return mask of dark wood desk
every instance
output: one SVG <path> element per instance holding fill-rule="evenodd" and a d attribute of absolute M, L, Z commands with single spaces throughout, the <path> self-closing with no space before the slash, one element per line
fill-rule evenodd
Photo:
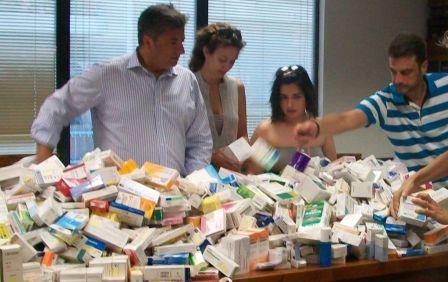
<path fill-rule="evenodd" d="M 0 155 L 0 167 L 8 166 L 13 164 L 14 163 L 18 161 L 24 157 L 29 156 L 27 155 Z"/>
<path fill-rule="evenodd" d="M 269 271 L 258 271 L 234 277 L 233 281 L 269 282 L 306 281 L 380 281 L 386 282 L 393 281 L 404 281 L 408 282 L 415 281 L 429 281 L 433 282 L 440 281 L 448 282 L 448 252 L 439 254 L 393 259 L 385 263 L 382 263 L 372 260 L 351 261 L 344 265 L 337 265 L 327 268 L 323 268 L 317 265 L 310 265 L 301 269 L 293 269 Z"/>

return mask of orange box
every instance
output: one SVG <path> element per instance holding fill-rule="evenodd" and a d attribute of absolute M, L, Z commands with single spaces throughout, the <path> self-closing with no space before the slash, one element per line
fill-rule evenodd
<path fill-rule="evenodd" d="M 128 159 L 130 160 L 125 161 L 121 167 L 118 171 L 120 175 L 128 174 L 135 170 L 136 169 L 138 169 L 138 164 L 132 159 Z"/>
<path fill-rule="evenodd" d="M 434 245 L 439 243 L 443 241 L 448 238 L 448 226 L 446 226 L 446 227 L 429 231 L 424 234 L 424 238 L 423 239 L 425 244 L 429 244 Z"/>
<path fill-rule="evenodd" d="M 50 267 L 52 265 L 55 258 L 55 253 L 48 251 L 47 250 L 44 254 L 41 264 L 46 267 Z"/>
<path fill-rule="evenodd" d="M 250 271 L 254 270 L 257 263 L 263 262 L 267 262 L 269 259 L 269 230 L 265 228 L 266 229 L 256 228 L 252 228 L 245 231 L 238 231 L 234 234 L 248 236 L 250 240 L 250 250 L 249 269 Z"/>
<path fill-rule="evenodd" d="M 146 181 L 150 184 L 162 188 L 166 189 L 170 189 L 177 179 L 179 175 L 179 173 L 177 170 L 159 165 L 150 162 L 146 162 L 142 167 L 142 171 L 146 173 Z"/>

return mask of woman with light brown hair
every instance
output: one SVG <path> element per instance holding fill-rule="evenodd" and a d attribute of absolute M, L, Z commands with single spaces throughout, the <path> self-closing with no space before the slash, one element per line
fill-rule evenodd
<path fill-rule="evenodd" d="M 238 79 L 228 76 L 227 73 L 233 66 L 238 57 L 241 50 L 245 45 L 240 30 L 231 25 L 224 23 L 216 23 L 207 26 L 199 30 L 196 35 L 196 39 L 189 67 L 195 73 L 207 110 L 208 117 L 213 140 L 213 151 L 211 162 L 216 168 L 224 167 L 232 170 L 239 171 L 242 165 L 224 154 L 224 148 L 231 143 L 241 137 L 247 138 L 247 124 L 245 91 L 243 83 Z"/>

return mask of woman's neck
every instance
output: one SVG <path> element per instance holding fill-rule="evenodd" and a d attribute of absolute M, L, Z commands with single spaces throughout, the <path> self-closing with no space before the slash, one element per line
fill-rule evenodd
<path fill-rule="evenodd" d="M 210 74 L 211 72 L 209 71 L 204 67 L 200 69 L 200 71 L 201 75 L 205 82 L 210 85 L 218 85 L 222 80 L 221 78 L 213 77 L 214 76 Z"/>
<path fill-rule="evenodd" d="M 285 117 L 283 121 L 285 124 L 289 125 L 294 126 L 307 120 L 308 120 L 308 116 L 305 114 L 301 116 L 296 118 L 289 118 Z"/>

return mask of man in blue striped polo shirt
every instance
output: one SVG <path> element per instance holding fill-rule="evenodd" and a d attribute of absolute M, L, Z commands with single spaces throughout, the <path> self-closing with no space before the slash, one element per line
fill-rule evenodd
<path fill-rule="evenodd" d="M 177 169 L 182 176 L 204 167 L 211 161 L 212 140 L 205 107 L 196 78 L 191 71 L 177 64 L 179 58 L 184 52 L 183 42 L 185 37 L 184 32 L 186 17 L 175 9 L 172 5 L 161 4 L 151 6 L 141 13 L 138 22 L 138 46 L 135 52 L 94 65 L 80 76 L 74 78 L 47 98 L 31 128 L 31 134 L 37 143 L 37 163 L 50 156 L 58 141 L 63 126 L 68 124 L 70 120 L 90 109 L 92 116 L 95 145 L 103 150 L 111 149 L 124 159 L 134 158 L 139 164 L 148 161 Z"/>
<path fill-rule="evenodd" d="M 403 184 L 399 191 L 395 193 L 391 206 L 392 214 L 397 215 L 401 196 L 405 197 L 415 192 L 422 190 L 421 185 L 428 182 L 448 176 L 448 152 L 445 152 L 438 157 L 428 165 L 409 177 Z M 420 213 L 432 218 L 442 224 L 448 224 L 448 211 L 432 199 L 430 195 L 426 193 L 420 193 L 413 202 L 421 207 L 416 212 Z M 448 31 L 446 31 L 438 44 L 448 49 Z"/>
<path fill-rule="evenodd" d="M 389 46 L 389 66 L 392 80 L 391 84 L 362 101 L 356 109 L 340 113 L 330 114 L 319 120 L 308 121 L 297 126 L 295 130 L 298 142 L 305 144 L 322 135 L 332 135 L 376 124 L 380 127 L 387 136 L 395 152 L 396 157 L 406 165 L 410 171 L 417 171 L 429 164 L 434 159 L 448 150 L 448 74 L 427 74 L 428 63 L 425 42 L 418 36 L 411 34 L 398 34 Z"/>

